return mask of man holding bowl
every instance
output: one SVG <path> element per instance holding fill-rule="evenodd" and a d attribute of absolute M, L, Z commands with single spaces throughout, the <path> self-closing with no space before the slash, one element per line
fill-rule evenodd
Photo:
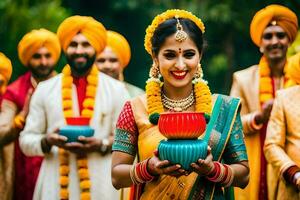
<path fill-rule="evenodd" d="M 104 49 L 106 44 L 106 31 L 103 25 L 91 17 L 79 16 L 73 16 L 64 20 L 59 27 L 57 33 L 68 63 L 63 69 L 61 74 L 38 86 L 34 95 L 30 106 L 30 110 L 25 128 L 21 134 L 20 141 L 21 147 L 25 154 L 30 155 L 44 155 L 45 159 L 42 165 L 34 195 L 34 199 L 100 199 L 116 199 L 118 195 L 117 191 L 111 186 L 110 173 L 110 155 L 106 154 L 111 147 L 113 128 L 123 103 L 128 95 L 123 85 L 119 82 L 99 72 L 93 63 L 96 55 Z M 89 118 L 89 126 L 94 129 L 94 137 L 86 137 L 80 136 L 76 142 L 66 142 L 68 138 L 59 134 L 59 128 L 75 117 L 79 121 Z"/>

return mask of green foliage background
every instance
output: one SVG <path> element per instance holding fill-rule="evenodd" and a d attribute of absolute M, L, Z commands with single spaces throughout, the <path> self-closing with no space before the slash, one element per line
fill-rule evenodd
<path fill-rule="evenodd" d="M 144 49 L 143 45 L 145 30 L 155 16 L 167 9 L 176 8 L 185 9 L 192 12 L 203 20 L 206 27 L 205 38 L 207 42 L 207 47 L 205 51 L 201 62 L 204 69 L 205 78 L 209 81 L 210 86 L 213 92 L 222 93 L 228 93 L 231 85 L 232 73 L 236 71 L 257 63 L 260 57 L 258 49 L 251 41 L 249 33 L 249 26 L 252 18 L 256 11 L 270 4 L 274 3 L 284 5 L 292 9 L 297 15 L 300 8 L 300 4 L 299 0 L 270 1 L 266 0 L 184 0 L 110 0 L 42 0 L 0 0 L 0 50 L 12 59 L 14 67 L 13 80 L 27 69 L 20 65 L 17 55 L 17 44 L 24 34 L 32 29 L 43 27 L 55 32 L 61 21 L 68 16 L 77 14 L 92 16 L 104 24 L 107 29 L 118 31 L 126 37 L 131 45 L 132 53 L 132 59 L 129 65 L 125 71 L 125 78 L 127 81 L 144 88 L 145 82 L 148 76 L 149 69 L 152 63 L 150 57 Z M 292 54 L 299 50 L 300 38 L 297 43 L 291 47 L 290 54 Z M 63 55 L 58 64 L 57 71 L 60 71 L 65 61 Z"/>

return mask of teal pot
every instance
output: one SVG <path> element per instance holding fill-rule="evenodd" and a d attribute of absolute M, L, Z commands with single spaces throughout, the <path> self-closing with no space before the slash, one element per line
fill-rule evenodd
<path fill-rule="evenodd" d="M 208 145 L 206 141 L 200 140 L 162 140 L 159 144 L 158 148 L 160 161 L 161 160 L 166 160 L 170 161 L 171 164 L 179 164 L 181 165 L 183 169 L 190 171 L 191 169 L 190 163 L 197 162 L 198 159 L 205 159 L 207 155 L 207 147 Z"/>
<path fill-rule="evenodd" d="M 72 125 L 68 125 L 61 128 L 60 127 L 59 134 L 68 138 L 67 142 L 78 142 L 78 138 L 79 136 L 92 137 L 94 134 L 94 129 L 93 129 L 89 126 L 80 126 Z"/>

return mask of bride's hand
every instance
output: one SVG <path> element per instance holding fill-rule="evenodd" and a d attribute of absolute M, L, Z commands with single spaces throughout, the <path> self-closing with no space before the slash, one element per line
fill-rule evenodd
<path fill-rule="evenodd" d="M 155 176 L 161 175 L 163 174 L 177 177 L 183 175 L 184 175 L 187 173 L 183 168 L 182 170 L 181 165 L 177 164 L 173 165 L 170 165 L 170 161 L 166 160 L 161 161 L 157 155 L 157 154 L 155 155 L 149 159 L 147 167 L 149 173 Z"/>
<path fill-rule="evenodd" d="M 211 153 L 211 149 L 208 145 L 207 152 L 207 156 L 204 160 L 202 159 L 197 159 L 199 160 L 195 163 L 191 163 L 191 166 L 194 172 L 198 173 L 201 176 L 207 176 L 214 168 L 213 157 Z"/>

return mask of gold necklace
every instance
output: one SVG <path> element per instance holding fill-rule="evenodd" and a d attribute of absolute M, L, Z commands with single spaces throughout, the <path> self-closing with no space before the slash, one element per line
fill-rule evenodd
<path fill-rule="evenodd" d="M 192 106 L 195 102 L 194 92 L 192 91 L 190 95 L 187 97 L 183 99 L 178 100 L 174 100 L 169 98 L 162 92 L 162 102 L 164 107 L 172 111 L 179 112 L 187 110 L 188 108 Z"/>

